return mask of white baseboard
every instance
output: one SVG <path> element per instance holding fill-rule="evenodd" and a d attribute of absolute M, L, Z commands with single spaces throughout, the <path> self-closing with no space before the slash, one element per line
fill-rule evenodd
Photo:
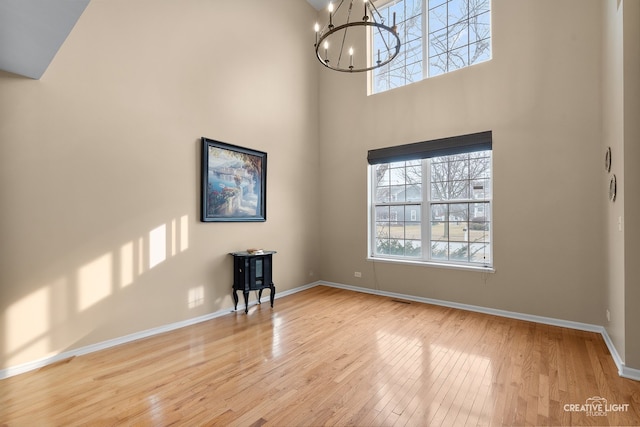
<path fill-rule="evenodd" d="M 24 373 L 41 368 L 60 361 L 106 349 L 130 342 L 160 334 L 209 320 L 234 312 L 233 308 L 229 307 L 212 313 L 189 319 L 138 332 L 121 337 L 63 352 L 52 356 L 0 370 L 0 380 Z M 281 292 L 276 292 L 275 299 L 281 298 L 313 287 L 319 285 L 321 282 L 316 282 Z M 238 305 L 238 311 L 243 303 L 241 300 Z M 249 303 L 254 306 L 258 301 L 254 301 Z M 264 300 L 264 294 L 262 300 Z"/>
<path fill-rule="evenodd" d="M 622 377 L 640 381 L 640 370 L 632 368 L 626 367 L 606 330 L 603 326 L 546 317 L 478 306 L 415 296 L 347 285 L 323 281 L 317 284 L 319 284 L 342 289 L 371 294 L 442 306 L 481 313 L 544 324 L 591 332 L 600 333 L 603 337 L 606 344 L 618 369 L 618 374 Z"/>
<path fill-rule="evenodd" d="M 504 317 L 598 333 L 602 335 L 616 365 L 620 376 L 635 380 L 640 381 L 640 370 L 625 366 L 606 330 L 603 326 L 589 324 L 526 314 L 490 308 L 421 297 L 347 285 L 323 281 L 317 281 L 305 285 L 281 292 L 276 292 L 275 299 L 280 298 L 321 285 L 364 293 L 384 296 L 418 302 L 477 312 Z M 206 321 L 228 314 L 234 311 L 231 307 L 201 316 L 138 332 L 114 339 L 67 351 L 45 358 L 0 370 L 0 380 L 41 368 L 66 359 L 91 353 L 174 330 Z M 252 305 L 258 304 L 255 300 Z"/>

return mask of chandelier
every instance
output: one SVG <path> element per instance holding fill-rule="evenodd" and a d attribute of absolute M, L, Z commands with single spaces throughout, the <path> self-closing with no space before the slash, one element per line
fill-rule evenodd
<path fill-rule="evenodd" d="M 340 0 L 338 5 L 335 9 L 333 3 L 328 5 L 329 16 L 327 24 L 321 28 L 319 24 L 315 23 L 315 36 L 316 40 L 314 45 L 317 59 L 326 67 L 333 70 L 343 72 L 360 72 L 372 70 L 388 64 L 399 54 L 401 43 L 397 31 L 395 11 L 393 15 L 393 21 L 391 26 L 387 25 L 383 17 L 372 2 L 363 0 L 364 14 L 361 20 L 352 19 L 352 15 L 356 16 L 360 14 L 354 10 L 354 0 Z M 369 59 L 366 52 L 366 43 L 367 33 L 370 29 L 373 37 L 381 47 Z M 362 52 L 354 51 L 353 45 L 362 46 Z M 348 11 L 341 7 L 348 2 Z M 336 25 L 335 20 L 341 20 L 342 24 Z"/>

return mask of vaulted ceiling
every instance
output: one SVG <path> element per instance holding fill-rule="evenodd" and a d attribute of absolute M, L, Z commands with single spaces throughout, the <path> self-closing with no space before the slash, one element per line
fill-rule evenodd
<path fill-rule="evenodd" d="M 0 0 L 0 69 L 9 72 L 35 79 L 40 79 L 61 46 L 64 42 L 88 4 L 91 0 Z M 329 0 L 305 0 L 319 11 L 328 4 Z"/>

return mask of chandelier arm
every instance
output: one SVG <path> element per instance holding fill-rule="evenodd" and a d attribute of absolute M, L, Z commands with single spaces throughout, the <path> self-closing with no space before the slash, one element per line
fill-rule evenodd
<path fill-rule="evenodd" d="M 370 2 L 367 2 L 369 6 L 369 10 L 371 14 L 372 17 L 374 17 L 374 11 L 376 15 L 377 14 L 382 24 L 383 23 L 384 25 L 384 19 L 372 1 L 368 1 Z M 376 19 L 374 18 L 373 18 L 374 20 Z"/>
<path fill-rule="evenodd" d="M 337 65 L 338 68 L 340 65 L 340 63 L 344 49 L 344 45 L 345 43 L 348 30 L 348 27 L 345 27 L 345 28 L 342 39 L 340 51 L 338 58 Z M 350 22 L 351 12 L 352 12 L 353 0 L 351 0 L 347 16 L 346 23 L 347 24 L 351 23 Z"/>

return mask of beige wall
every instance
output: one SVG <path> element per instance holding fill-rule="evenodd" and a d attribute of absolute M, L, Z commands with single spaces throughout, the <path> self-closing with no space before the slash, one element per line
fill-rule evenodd
<path fill-rule="evenodd" d="M 640 213 L 640 172 L 637 167 L 640 156 L 640 67 L 640 3 L 633 1 L 609 0 L 603 4 L 604 27 L 603 34 L 603 128 L 602 151 L 610 146 L 613 154 L 612 171 L 603 177 L 603 192 L 608 190 L 608 184 L 611 174 L 617 175 L 618 191 L 615 203 L 607 203 L 604 213 L 606 277 L 603 289 L 605 293 L 604 304 L 611 312 L 611 321 L 604 324 L 625 366 L 637 369 L 640 365 L 640 316 L 636 306 L 640 296 L 640 250 L 637 244 L 640 234 L 636 219 Z"/>
<path fill-rule="evenodd" d="M 623 141 L 624 123 L 623 45 L 622 4 L 614 0 L 602 2 L 603 12 L 603 59 L 602 63 L 603 77 L 602 81 L 603 105 L 602 123 L 603 131 L 601 152 L 603 161 L 607 147 L 611 147 L 612 155 L 611 173 L 607 173 L 603 166 L 601 174 L 601 195 L 608 195 L 610 178 L 615 174 L 620 190 L 615 203 L 607 201 L 604 205 L 604 237 L 606 251 L 604 264 L 606 271 L 604 285 L 604 308 L 610 310 L 610 321 L 604 324 L 623 362 L 625 357 L 625 288 L 624 233 L 618 228 L 618 219 L 623 217 L 625 200 L 624 191 L 624 145 Z"/>
<path fill-rule="evenodd" d="M 639 185 L 637 172 L 630 172 L 638 163 L 638 72 L 638 52 L 639 4 L 625 2 L 623 48 L 619 0 L 561 0 L 493 0 L 493 57 L 492 61 L 375 96 L 366 96 L 366 74 L 347 75 L 322 69 L 309 52 L 315 11 L 303 1 L 93 0 L 41 80 L 36 81 L 0 72 L 0 369 L 231 307 L 231 261 L 227 253 L 254 245 L 277 250 L 274 278 L 279 292 L 321 279 L 346 284 L 606 326 L 627 366 L 640 367 L 640 318 L 633 304 L 640 298 L 637 225 L 626 219 L 623 233 L 617 232 L 617 217 L 635 218 L 640 205 L 630 192 Z M 367 262 L 367 149 L 492 129 L 494 138 L 494 210 L 495 274 Z M 266 223 L 206 224 L 199 222 L 200 135 L 268 152 L 268 219 Z M 614 169 L 622 177 L 618 203 L 606 202 L 608 176 L 601 168 L 605 146 L 614 147 Z M 605 309 L 611 309 L 612 322 L 606 323 Z M 264 39 L 265 27 L 270 27 L 272 39 Z"/>
<path fill-rule="evenodd" d="M 382 290 L 595 324 L 604 324 L 605 312 L 601 300 L 604 279 L 602 213 L 607 194 L 602 194 L 601 99 L 601 47 L 602 9 L 600 0 L 492 1 L 493 32 L 493 60 L 379 95 L 367 96 L 365 75 L 345 75 L 322 70 L 320 78 L 320 119 L 322 220 L 322 264 L 324 280 Z M 367 261 L 367 187 L 366 156 L 369 149 L 487 130 L 493 130 L 495 274 L 373 262 Z M 356 270 L 362 272 L 362 279 L 353 277 Z"/>
<path fill-rule="evenodd" d="M 226 253 L 256 246 L 275 250 L 274 279 L 279 292 L 318 280 L 318 210 L 317 68 L 304 35 L 315 18 L 315 12 L 306 2 L 278 1 L 166 0 L 93 0 L 40 81 L 0 72 L 0 370 L 69 350 L 231 307 L 231 257 Z M 268 152 L 267 222 L 263 223 L 199 223 L 200 140 L 202 136 Z"/>
<path fill-rule="evenodd" d="M 640 73 L 640 2 L 629 0 L 624 0 L 624 42 L 624 165 L 624 194 L 625 202 L 624 206 L 625 262 L 625 314 L 626 318 L 625 333 L 625 364 L 630 367 L 640 369 L 640 312 L 637 305 L 640 300 L 640 256 L 640 225 L 638 221 L 640 214 L 640 130 Z"/>

